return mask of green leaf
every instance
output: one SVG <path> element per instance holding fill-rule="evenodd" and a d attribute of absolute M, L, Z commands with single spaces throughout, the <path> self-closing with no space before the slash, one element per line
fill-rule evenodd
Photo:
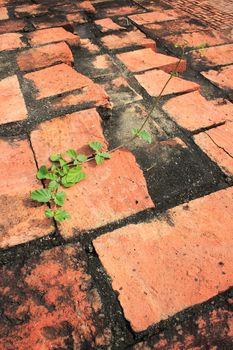
<path fill-rule="evenodd" d="M 71 217 L 69 213 L 62 209 L 57 209 L 59 210 L 55 210 L 54 215 L 54 219 L 59 222 L 63 221 L 67 219 L 70 219 Z"/>
<path fill-rule="evenodd" d="M 67 161 L 62 158 L 60 158 L 59 161 L 61 167 L 62 167 L 67 164 Z"/>
<path fill-rule="evenodd" d="M 55 174 L 53 173 L 47 173 L 45 178 L 49 180 L 54 180 L 55 182 L 58 178 L 59 177 Z"/>
<path fill-rule="evenodd" d="M 63 175 L 62 176 L 67 174 L 69 170 L 69 166 L 67 164 L 65 165 L 64 165 L 62 169 L 63 173 Z"/>
<path fill-rule="evenodd" d="M 61 157 L 61 154 L 53 154 L 51 155 L 50 156 L 50 160 L 53 161 L 59 161 Z"/>
<path fill-rule="evenodd" d="M 48 210 L 45 210 L 45 216 L 48 218 L 53 218 L 54 216 L 54 210 L 50 209 L 46 209 Z"/>
<path fill-rule="evenodd" d="M 36 190 L 31 193 L 31 198 L 36 201 L 44 203 L 49 202 L 51 199 L 51 191 L 48 189 L 38 189 L 40 190 Z"/>
<path fill-rule="evenodd" d="M 68 188 L 74 185 L 76 183 L 69 182 L 68 183 L 67 178 L 68 177 L 64 176 L 61 181 L 63 186 L 66 188 Z"/>
<path fill-rule="evenodd" d="M 74 183 L 72 184 L 79 182 L 85 178 L 85 173 L 80 170 L 83 169 L 79 166 L 74 168 L 73 168 L 69 170 L 68 174 L 66 175 L 66 179 L 67 183 Z"/>
<path fill-rule="evenodd" d="M 132 128 L 131 131 L 133 136 L 139 136 L 138 133 L 139 133 L 139 129 L 135 128 Z"/>
<path fill-rule="evenodd" d="M 139 137 L 145 141 L 150 144 L 151 142 L 152 144 L 152 138 L 150 133 L 145 130 L 142 130 L 141 132 L 140 130 Z"/>
<path fill-rule="evenodd" d="M 97 152 L 97 155 L 99 155 L 103 158 L 108 159 L 112 158 L 111 157 L 109 152 Z"/>
<path fill-rule="evenodd" d="M 63 191 L 59 191 L 61 192 L 58 192 L 55 194 L 54 201 L 57 205 L 61 206 L 64 205 L 64 201 L 66 197 L 66 193 Z"/>
<path fill-rule="evenodd" d="M 86 156 L 82 154 L 78 154 L 76 159 L 81 163 L 86 162 L 87 158 Z"/>
<path fill-rule="evenodd" d="M 93 142 L 89 142 L 88 144 L 91 149 L 95 151 L 98 151 L 102 149 L 102 144 L 100 142 L 96 141 L 91 141 Z"/>
<path fill-rule="evenodd" d="M 51 191 L 57 190 L 60 186 L 60 184 L 56 181 L 54 180 L 50 182 L 48 186 L 48 189 Z"/>
<path fill-rule="evenodd" d="M 71 150 L 67 150 L 65 153 L 70 157 L 73 159 L 76 159 L 77 157 L 77 152 L 73 149 L 69 149 Z"/>
<path fill-rule="evenodd" d="M 48 174 L 48 170 L 46 166 L 44 165 L 42 165 L 37 173 L 37 177 L 39 180 L 46 179 L 46 175 Z"/>
<path fill-rule="evenodd" d="M 95 157 L 96 164 L 99 165 L 103 163 L 104 161 L 104 156 L 103 158 L 100 154 L 96 154 Z"/>

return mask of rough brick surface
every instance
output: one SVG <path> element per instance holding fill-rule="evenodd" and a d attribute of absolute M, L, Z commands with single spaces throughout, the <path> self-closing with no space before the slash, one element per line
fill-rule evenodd
<path fill-rule="evenodd" d="M 37 90 L 36 99 L 41 99 L 47 97 L 58 95 L 58 94 L 78 89 L 92 84 L 91 80 L 65 64 L 59 64 L 54 66 L 24 75 L 24 79 L 25 78 L 32 82 L 36 89 Z"/>
<path fill-rule="evenodd" d="M 16 121 L 23 120 L 27 118 L 27 111 L 22 93 L 21 92 L 18 80 L 16 75 L 4 79 L 0 81 L 0 101 L 1 105 L 0 112 L 0 124 L 2 124 Z"/>
<path fill-rule="evenodd" d="M 169 326 L 171 327 L 164 327 L 162 331 L 149 338 L 148 340 L 139 343 L 133 346 L 133 350 L 173 350 L 194 349 L 196 350 L 203 349 L 203 343 L 206 349 L 217 349 L 218 344 L 220 349 L 231 349 L 232 345 L 232 331 L 233 327 L 232 298 L 227 298 L 227 294 L 220 297 L 206 303 L 204 308 L 195 312 L 189 319 L 180 320 L 175 324 Z"/>
<path fill-rule="evenodd" d="M 111 104 L 109 101 L 109 97 L 103 87 L 97 84 L 91 84 L 89 85 L 69 94 L 69 95 L 62 97 L 58 97 L 53 101 L 49 105 L 53 108 L 51 109 L 56 109 L 65 108 L 69 106 L 75 106 L 84 104 L 91 107 L 95 106 L 97 107 L 101 107 L 109 109 L 111 109 Z"/>
<path fill-rule="evenodd" d="M 25 4 L 17 6 L 16 5 L 15 12 L 16 17 L 26 16 L 29 15 L 31 16 L 43 14 L 48 12 L 48 8 L 45 7 L 40 5 L 41 4 L 33 4 L 31 5 Z"/>
<path fill-rule="evenodd" d="M 12 32 L 17 32 L 22 30 L 27 26 L 27 22 L 23 20 L 6 20 L 1 22 L 0 30 L 0 34 L 4 34 Z"/>
<path fill-rule="evenodd" d="M 118 151 L 113 154 L 111 159 L 101 166 L 94 166 L 93 162 L 87 163 L 85 167 L 87 174 L 87 179 L 81 182 L 76 186 L 65 190 L 68 195 L 64 208 L 71 213 L 72 219 L 59 225 L 62 235 L 68 238 L 74 234 L 73 229 L 75 228 L 81 231 L 96 228 L 154 206 L 148 194 L 145 181 L 142 172 L 137 165 L 133 156 L 128 151 Z M 106 142 L 103 136 L 100 123 L 100 118 L 94 110 L 88 110 L 49 121 L 40 125 L 39 129 L 32 132 L 31 137 L 32 145 L 39 165 L 48 162 L 48 158 L 51 153 L 57 152 L 61 153 L 68 149 L 73 148 L 82 153 L 90 155 L 90 151 L 86 145 L 89 141 L 100 140 L 106 150 Z M 74 205 L 79 197 L 79 206 Z"/>
<path fill-rule="evenodd" d="M 184 17 L 185 16 L 184 13 L 175 11 L 173 10 L 165 10 L 161 11 L 157 11 L 139 14 L 133 15 L 128 17 L 132 20 L 132 21 L 139 25 L 141 25 L 151 23 L 167 21 L 174 20 L 180 17 Z"/>
<path fill-rule="evenodd" d="M 27 46 L 21 41 L 22 36 L 21 34 L 13 33 L 8 33 L 0 35 L 0 51 L 8 51 L 13 50 Z"/>
<path fill-rule="evenodd" d="M 192 53 L 193 65 L 196 66 L 212 67 L 222 65 L 232 64 L 233 62 L 233 44 L 226 44 L 228 45 L 223 45 L 215 47 L 206 48 Z"/>
<path fill-rule="evenodd" d="M 168 80 L 170 76 L 169 74 L 161 70 L 151 70 L 139 75 L 134 75 L 142 87 L 146 90 L 149 95 L 154 96 L 158 96 L 162 90 Z M 185 92 L 189 92 L 194 91 L 199 89 L 199 85 L 196 83 L 176 77 L 173 77 L 170 81 L 167 86 L 164 90 L 162 96 L 178 93 Z"/>
<path fill-rule="evenodd" d="M 218 99 L 213 101 L 209 101 L 204 98 L 198 91 L 176 97 L 173 98 L 166 102 L 163 107 L 163 110 L 167 112 L 169 116 L 176 120 L 177 123 L 184 128 L 191 131 L 212 126 L 225 121 L 229 120 L 233 121 L 233 104 L 227 101 L 228 100 Z"/>
<path fill-rule="evenodd" d="M 5 7 L 0 7 L 0 18 L 1 22 L 3 20 L 5 20 L 9 18 L 7 8 Z"/>
<path fill-rule="evenodd" d="M 95 44 L 89 39 L 80 39 L 80 46 L 86 50 L 90 54 L 95 54 L 99 53 L 100 50 L 98 46 Z"/>
<path fill-rule="evenodd" d="M 40 182 L 36 180 L 36 176 L 37 170 L 28 141 L 16 141 L 8 142 L 1 139 L 0 144 L 1 153 L 0 158 L 0 170 L 1 174 L 0 193 L 0 209 L 1 213 L 0 224 L 1 229 L 0 240 L 0 247 L 5 248 L 26 242 L 47 235 L 53 231 L 53 227 L 50 221 L 44 217 L 45 206 L 37 205 L 30 199 L 30 191 L 41 187 Z"/>
<path fill-rule="evenodd" d="M 202 150 L 228 175 L 233 175 L 233 148 L 232 144 L 233 134 L 233 123 L 226 123 L 226 124 L 199 134 L 194 137 L 195 141 Z"/>
<path fill-rule="evenodd" d="M 178 72 L 184 72 L 186 68 L 186 61 L 182 59 L 178 66 L 179 59 L 175 57 L 169 56 L 154 52 L 151 48 L 147 48 L 145 49 L 137 50 L 125 53 L 117 54 L 117 56 L 125 65 L 130 71 L 135 72 L 145 71 L 150 69 L 157 68 L 169 73 L 174 70 Z"/>
<path fill-rule="evenodd" d="M 222 35 L 218 32 L 213 30 L 209 31 L 205 30 L 204 31 L 200 31 L 191 33 L 181 33 L 174 35 L 166 36 L 166 43 L 172 44 L 174 45 L 178 44 L 179 45 L 183 45 L 187 47 L 195 47 L 201 45 L 209 46 L 213 46 L 230 42 L 230 39 L 227 38 Z"/>
<path fill-rule="evenodd" d="M 67 349 L 68 343 L 78 349 L 85 347 L 90 349 L 108 347 L 111 337 L 111 330 L 104 325 L 102 303 L 98 292 L 92 285 L 92 279 L 87 273 L 87 265 L 85 261 L 85 255 L 78 244 L 53 248 L 42 253 L 38 256 L 33 257 L 11 267 L 5 266 L 1 268 L 0 294 L 4 303 L 0 323 L 1 333 L 0 348 L 5 350 L 20 349 L 30 350 L 55 349 Z"/>
<path fill-rule="evenodd" d="M 69 32 L 63 28 L 47 28 L 49 29 L 44 29 L 38 30 L 28 34 L 28 39 L 32 47 L 33 46 L 41 45 L 43 44 L 56 42 L 63 41 L 67 42 L 69 45 L 74 46 L 78 46 L 80 42 L 80 40 L 78 36 L 73 34 Z"/>
<path fill-rule="evenodd" d="M 73 60 L 73 56 L 71 51 L 68 45 L 63 42 L 58 43 L 46 45 L 41 47 L 35 48 L 30 49 L 21 53 L 17 57 L 17 63 L 19 67 L 22 71 L 30 71 L 39 68 L 41 68 L 60 63 L 64 63 L 72 66 Z"/>
<path fill-rule="evenodd" d="M 31 134 L 31 141 L 39 166 L 45 164 L 50 165 L 49 158 L 52 153 L 62 153 L 69 149 L 75 149 L 78 153 L 82 153 L 90 155 L 90 150 L 87 145 L 89 141 L 97 140 L 103 144 L 105 149 L 108 147 L 102 132 L 101 123 L 101 118 L 95 109 L 90 109 L 79 112 L 77 112 L 53 119 L 40 124 Z"/>
<path fill-rule="evenodd" d="M 108 6 L 105 8 L 101 10 L 101 17 L 123 16 L 129 14 L 140 12 L 144 11 L 141 9 L 143 8 L 134 5 L 128 6 L 119 6 L 121 5 L 116 3 L 114 7 Z"/>
<path fill-rule="evenodd" d="M 119 299 L 123 308 L 125 316 L 130 322 L 135 331 L 142 331 L 151 325 L 169 317 L 184 309 L 207 300 L 215 295 L 231 286 L 233 275 L 231 263 L 233 257 L 232 250 L 233 246 L 232 229 L 233 189 L 229 188 L 192 201 L 188 203 L 169 210 L 163 218 L 147 223 L 127 226 L 104 235 L 94 240 L 94 246 L 107 272 L 111 276 L 113 288 L 119 293 Z M 211 216 L 212 220 L 207 220 Z"/>
<path fill-rule="evenodd" d="M 232 78 L 233 74 L 233 65 L 230 65 L 217 70 L 210 70 L 206 72 L 201 72 L 202 75 L 209 80 L 215 85 L 222 89 L 227 90 L 233 90 L 233 82 Z"/>
<path fill-rule="evenodd" d="M 124 29 L 124 27 L 122 27 L 116 23 L 110 18 L 103 18 L 105 19 L 97 20 L 96 19 L 95 23 L 98 27 L 101 32 L 104 33 L 105 33 L 118 30 Z"/>
<path fill-rule="evenodd" d="M 123 32 L 119 34 L 115 34 L 107 35 L 101 38 L 101 41 L 105 47 L 112 50 L 113 49 L 118 49 L 133 46 L 137 46 L 148 47 L 154 50 L 156 49 L 156 43 L 152 40 L 146 37 L 143 33 L 138 30 L 132 30 L 134 31 L 127 32 Z"/>

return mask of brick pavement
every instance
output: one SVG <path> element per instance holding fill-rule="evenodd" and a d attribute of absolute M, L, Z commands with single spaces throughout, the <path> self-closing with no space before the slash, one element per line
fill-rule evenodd
<path fill-rule="evenodd" d="M 232 1 L 173 1 L 130 0 L 124 1 L 98 0 L 88 1 L 60 0 L 38 0 L 32 1 L 0 0 L 0 165 L 2 177 L 0 183 L 0 297 L 0 350 L 143 349 L 162 349 L 229 350 L 233 348 L 232 254 L 233 238 L 233 151 L 232 147 L 233 91 L 231 75 L 233 62 Z M 128 141 L 131 128 L 139 128 L 153 102 L 179 61 L 179 45 L 185 42 L 187 50 L 177 69 L 179 75 L 174 77 L 162 93 L 162 97 L 146 127 L 152 136 L 152 144 L 145 144 L 138 140 L 113 152 L 111 158 L 101 165 L 95 167 L 92 160 L 84 164 L 88 178 L 73 187 L 64 189 L 68 196 L 65 206 L 72 218 L 60 224 L 44 217 L 45 204 L 37 205 L 30 198 L 30 192 L 43 185 L 35 176 L 39 165 L 50 165 L 49 155 L 71 149 L 89 155 L 88 141 L 102 141 L 104 152 Z"/>

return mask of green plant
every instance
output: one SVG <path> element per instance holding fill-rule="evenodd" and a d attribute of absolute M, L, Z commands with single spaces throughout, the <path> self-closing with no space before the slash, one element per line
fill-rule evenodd
<path fill-rule="evenodd" d="M 60 208 L 64 205 L 67 194 L 64 190 L 60 190 L 61 187 L 68 188 L 82 181 L 86 178 L 86 174 L 83 168 L 84 163 L 95 160 L 96 164 L 100 165 L 106 160 L 111 158 L 111 153 L 125 146 L 137 138 L 141 139 L 149 143 L 153 141 L 150 133 L 144 129 L 145 126 L 151 116 L 168 84 L 173 77 L 178 75 L 178 69 L 182 59 L 184 56 L 184 48 L 178 45 L 175 46 L 182 48 L 182 53 L 173 73 L 171 72 L 168 79 L 161 90 L 160 93 L 155 99 L 141 126 L 138 128 L 133 128 L 131 131 L 132 135 L 125 143 L 118 146 L 108 152 L 102 151 L 103 145 L 98 141 L 92 141 L 87 144 L 92 152 L 91 155 L 78 154 L 75 149 L 70 149 L 62 154 L 51 154 L 50 159 L 52 165 L 49 169 L 44 165 L 41 166 L 37 173 L 37 178 L 43 181 L 44 187 L 36 190 L 31 193 L 31 198 L 36 201 L 42 203 L 46 203 L 50 206 L 45 211 L 45 216 L 60 222 L 70 218 L 70 214 L 66 211 Z"/>

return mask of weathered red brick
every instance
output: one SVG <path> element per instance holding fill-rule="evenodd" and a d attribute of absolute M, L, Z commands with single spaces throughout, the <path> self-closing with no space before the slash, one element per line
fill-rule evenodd
<path fill-rule="evenodd" d="M 209 130 L 201 133 L 195 136 L 194 135 L 194 140 L 203 151 L 228 175 L 233 175 L 233 147 L 232 143 L 233 135 L 233 123 L 226 123 L 226 124 Z"/>
<path fill-rule="evenodd" d="M 100 49 L 100 48 L 89 39 L 80 39 L 80 45 L 81 47 L 86 49 L 89 52 L 87 53 L 94 54 L 99 53 Z"/>
<path fill-rule="evenodd" d="M 28 34 L 28 38 L 29 42 L 32 46 L 42 45 L 43 44 L 56 42 L 63 41 L 67 42 L 69 45 L 74 46 L 78 46 L 80 42 L 80 40 L 78 36 L 73 34 L 69 32 L 63 28 L 57 28 L 52 28 L 37 30 Z"/>
<path fill-rule="evenodd" d="M 22 93 L 21 92 L 18 80 L 16 75 L 9 77 L 4 79 L 0 81 L 0 102 L 1 106 L 0 111 L 0 124 L 2 124 L 16 121 L 23 120 L 27 118 L 27 111 Z"/>
<path fill-rule="evenodd" d="M 59 226 L 61 233 L 64 238 L 68 238 L 75 235 L 75 228 L 79 232 L 86 230 L 94 229 L 137 213 L 146 209 L 155 207 L 147 191 L 146 182 L 140 169 L 137 164 L 133 155 L 129 152 L 125 150 L 113 152 L 110 160 L 99 166 L 93 167 L 93 163 L 88 163 L 85 167 L 87 178 L 76 186 L 66 190 L 68 199 L 66 201 L 64 208 L 71 213 L 71 220 L 62 222 Z M 79 206 L 74 209 L 78 197 L 79 199 Z M 99 200 L 101 195 L 101 201 Z"/>
<path fill-rule="evenodd" d="M 149 95 L 154 96 L 158 96 L 162 90 L 170 75 L 164 71 L 155 69 L 157 70 L 151 70 L 139 75 L 134 75 L 143 88 L 147 91 Z M 196 83 L 182 79 L 177 77 L 173 77 L 168 84 L 164 91 L 163 90 L 162 96 L 176 93 L 193 91 L 199 89 L 199 85 Z"/>
<path fill-rule="evenodd" d="M 148 47 L 152 49 L 152 50 L 156 50 L 156 44 L 153 40 L 146 37 L 143 33 L 138 30 L 133 30 L 133 31 L 116 34 L 107 35 L 101 38 L 101 43 L 102 41 L 103 45 L 109 49 L 118 49 L 130 46 L 137 46 Z"/>
<path fill-rule="evenodd" d="M 44 29 L 54 27 L 61 27 L 69 24 L 69 20 L 62 16 L 59 19 L 59 16 L 52 14 L 47 14 L 46 17 L 46 19 L 42 17 L 43 18 L 39 17 L 33 18 L 32 21 L 33 26 L 37 29 Z"/>
<path fill-rule="evenodd" d="M 103 135 L 101 125 L 101 118 L 94 108 L 66 115 L 45 122 L 40 124 L 36 130 L 32 131 L 31 136 L 31 141 L 39 166 L 45 164 L 50 165 L 49 158 L 52 153 L 59 153 L 64 152 L 69 149 L 74 149 L 78 152 L 90 155 L 90 150 L 87 144 L 94 139 L 101 142 L 106 150 L 107 146 L 107 143 Z"/>
<path fill-rule="evenodd" d="M 17 33 L 7 33 L 5 34 L 0 35 L 0 51 L 6 51 L 13 50 L 27 46 L 21 41 L 22 35 Z"/>
<path fill-rule="evenodd" d="M 91 3 L 90 1 L 81 1 L 83 2 L 78 3 L 78 5 L 80 9 L 90 13 L 94 14 L 96 13 L 96 9 L 95 8 Z"/>
<path fill-rule="evenodd" d="M 13 32 L 17 32 L 22 30 L 27 26 L 27 22 L 24 20 L 6 20 L 1 22 L 0 30 L 0 34 L 10 33 Z"/>
<path fill-rule="evenodd" d="M 118 30 L 125 29 L 116 23 L 110 18 L 103 18 L 105 19 L 96 20 L 95 23 L 99 28 L 101 32 L 105 33 L 108 32 Z"/>
<path fill-rule="evenodd" d="M 69 106 L 75 106 L 83 104 L 87 104 L 89 107 L 89 104 L 92 108 L 93 106 L 106 108 L 107 109 L 111 109 L 111 104 L 109 100 L 109 97 L 105 91 L 104 88 L 97 84 L 91 84 L 74 92 L 66 96 L 56 98 L 56 100 L 52 101 L 50 104 L 51 108 L 57 110 L 55 109 L 65 108 Z"/>
<path fill-rule="evenodd" d="M 188 15 L 181 12 L 178 12 L 174 10 L 164 10 L 162 11 L 158 11 L 143 13 L 130 16 L 129 17 L 130 19 L 138 25 L 141 25 L 151 23 L 167 21 L 178 19 L 178 18 L 187 16 Z"/>
<path fill-rule="evenodd" d="M 233 65 L 228 66 L 224 67 L 217 69 L 219 70 L 210 70 L 206 72 L 201 72 L 202 75 L 209 80 L 215 85 L 222 89 L 227 90 L 232 90 L 233 88 L 233 82 L 232 78 L 233 74 Z"/>
<path fill-rule="evenodd" d="M 197 65 L 200 64 L 203 66 L 212 67 L 222 65 L 232 64 L 233 62 L 233 44 L 228 44 L 224 45 L 213 47 L 202 49 L 198 51 L 195 51 L 192 53 L 193 65 Z"/>
<path fill-rule="evenodd" d="M 111 276 L 113 289 L 117 292 L 126 317 L 135 331 L 141 331 L 154 324 L 173 315 L 182 310 L 205 301 L 231 286 L 233 277 L 232 265 L 233 253 L 232 220 L 233 200 L 233 188 L 229 188 L 192 201 L 184 205 L 168 210 L 165 216 L 151 222 L 127 226 L 101 236 L 94 240 L 94 246 L 107 272 Z"/>
<path fill-rule="evenodd" d="M 43 14 L 48 12 L 48 8 L 45 7 L 40 5 L 41 4 L 24 4 L 22 5 L 16 6 L 15 11 L 15 16 L 18 17 L 24 16 L 27 15 L 33 16 L 36 15 Z"/>
<path fill-rule="evenodd" d="M 84 67 L 84 71 L 86 70 L 91 78 L 95 78 L 103 76 L 112 75 L 118 71 L 118 68 L 109 55 L 105 54 L 103 55 L 96 55 L 92 57 L 87 60 L 80 63 L 81 66 Z"/>
<path fill-rule="evenodd" d="M 30 71 L 35 69 L 53 65 L 60 63 L 65 63 L 71 66 L 73 63 L 73 56 L 71 51 L 68 45 L 63 42 L 52 44 L 42 46 L 37 48 L 33 48 L 23 52 L 19 53 L 17 57 L 17 63 L 19 67 L 22 71 Z"/>
<path fill-rule="evenodd" d="M 42 186 L 36 179 L 37 168 L 28 141 L 6 141 L 0 138 L 0 147 L 1 151 L 0 160 L 0 170 L 2 178 L 0 185 L 0 209 L 1 213 L 0 220 L 1 233 L 0 240 L 0 247 L 5 248 L 30 241 L 36 238 L 42 237 L 47 235 L 53 231 L 53 226 L 49 220 L 45 218 L 44 214 L 45 206 L 35 205 L 30 198 L 30 192 Z"/>
<path fill-rule="evenodd" d="M 186 68 L 186 60 L 181 60 L 178 66 L 179 59 L 175 57 L 165 55 L 155 52 L 149 48 L 145 48 L 147 49 L 142 49 L 124 53 L 117 54 L 117 56 L 126 66 L 130 71 L 136 72 L 145 71 L 154 68 L 158 68 L 168 73 L 175 70 L 179 72 L 184 72 Z"/>
<path fill-rule="evenodd" d="M 176 44 L 188 47 L 195 47 L 201 45 L 209 46 L 213 46 L 230 42 L 230 39 L 227 38 L 217 31 L 213 30 L 203 30 L 205 31 L 201 31 L 189 33 L 181 33 L 174 35 L 166 36 L 166 42 L 170 44 L 176 45 Z"/>
<path fill-rule="evenodd" d="M 24 79 L 25 78 L 33 82 L 37 91 L 36 99 L 41 99 L 47 97 L 58 95 L 58 94 L 78 89 L 92 84 L 92 81 L 90 79 L 79 73 L 66 64 L 59 64 L 54 66 L 24 75 Z"/>
<path fill-rule="evenodd" d="M 0 18 L 1 22 L 3 20 L 5 20 L 9 18 L 7 8 L 5 7 L 0 7 Z"/>
<path fill-rule="evenodd" d="M 127 6 L 120 6 L 119 4 L 115 4 L 115 6 L 114 7 L 110 6 L 108 6 L 105 8 L 101 10 L 101 17 L 123 16 L 129 14 L 131 14 L 141 12 L 143 11 L 141 7 L 135 5 Z"/>
<path fill-rule="evenodd" d="M 194 310 L 192 317 L 185 317 L 169 327 L 165 327 L 164 330 L 148 339 L 133 346 L 133 350 L 177 350 L 187 349 L 198 350 L 202 348 L 201 344 L 205 344 L 206 348 L 216 350 L 216 344 L 220 344 L 223 349 L 231 348 L 232 340 L 233 314 L 232 314 L 230 302 L 225 302 L 223 306 L 221 304 L 221 295 L 219 296 L 220 302 L 219 301 L 220 306 L 216 306 L 213 310 L 213 301 L 208 302 L 201 310 Z M 218 303 L 218 296 L 214 301 L 215 304 Z"/>
<path fill-rule="evenodd" d="M 91 349 L 95 349 L 104 347 L 108 348 L 112 339 L 111 330 L 105 324 L 105 315 L 100 296 L 92 281 L 91 277 L 87 272 L 87 264 L 85 255 L 79 244 L 74 244 L 53 248 L 42 253 L 38 256 L 33 256 L 24 263 L 15 264 L 11 267 L 5 266 L 1 267 L 0 295 L 5 302 L 1 304 L 2 310 L 2 316 L 0 322 L 1 333 L 0 348 L 5 350 L 16 349 L 34 350 L 67 348 L 67 344 L 71 344 L 77 349 L 84 347 Z"/>
<path fill-rule="evenodd" d="M 141 170 L 138 167 L 133 156 L 128 151 L 122 150 L 112 154 L 111 159 L 100 166 L 94 166 L 93 162 L 86 163 L 85 170 L 87 174 L 87 178 L 76 186 L 65 190 L 68 195 L 64 207 L 71 215 L 71 219 L 59 225 L 62 236 L 66 238 L 73 236 L 75 227 L 79 231 L 93 229 L 136 213 L 154 205 L 147 192 L 146 183 Z M 57 152 L 61 153 L 70 148 L 75 148 L 78 152 L 90 155 L 90 151 L 86 145 L 90 141 L 97 140 L 101 141 L 105 149 L 107 145 L 103 135 L 100 122 L 100 118 L 95 110 L 87 110 L 47 122 L 40 125 L 39 129 L 32 132 L 31 137 L 32 145 L 39 165 L 48 162 L 48 158 L 51 153 Z M 75 204 L 78 198 L 79 203 L 78 208 Z M 101 193 L 101 202 L 99 199 Z"/>
<path fill-rule="evenodd" d="M 86 16 L 82 13 L 78 12 L 80 13 L 76 13 L 68 14 L 66 16 L 68 22 L 82 24 L 87 22 Z"/>
<path fill-rule="evenodd" d="M 165 111 L 169 114 L 169 116 L 176 120 L 176 122 L 184 128 L 192 131 L 203 128 L 209 127 L 228 120 L 233 120 L 233 105 L 229 101 L 220 99 L 215 100 L 211 101 L 206 100 L 198 91 L 172 98 L 164 104 L 163 109 Z"/>

